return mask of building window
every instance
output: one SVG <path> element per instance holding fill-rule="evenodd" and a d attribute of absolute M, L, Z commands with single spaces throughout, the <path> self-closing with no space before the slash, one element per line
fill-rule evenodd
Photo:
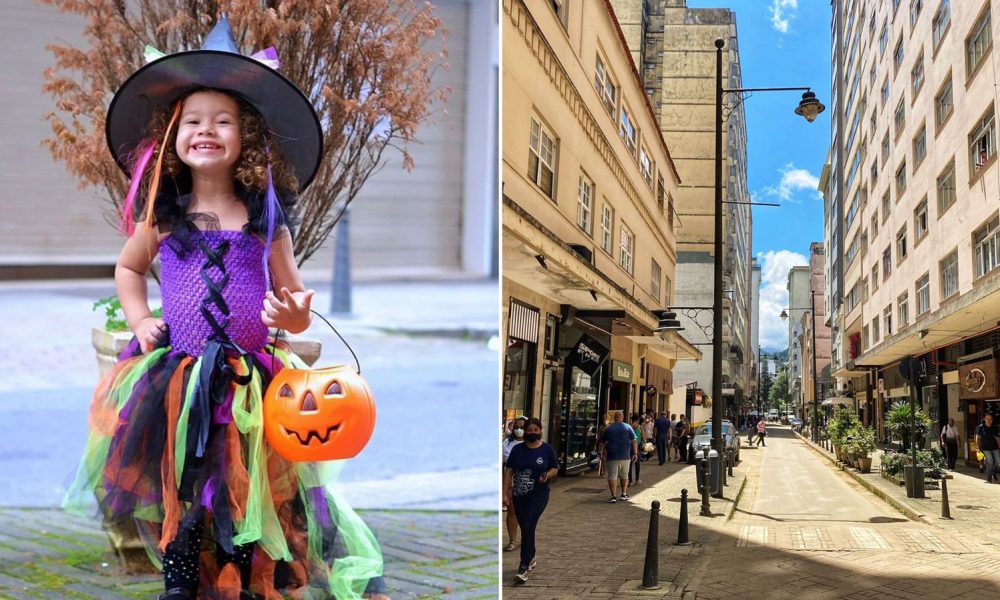
<path fill-rule="evenodd" d="M 941 128 L 953 112 L 954 108 L 952 93 L 952 78 L 950 73 L 935 97 L 935 124 L 937 129 Z"/>
<path fill-rule="evenodd" d="M 986 53 L 991 47 L 992 38 L 991 35 L 991 15 L 988 8 L 973 26 L 965 44 L 966 52 L 966 67 L 967 79 L 973 74 L 982 62 Z"/>
<path fill-rule="evenodd" d="M 893 59 L 894 69 L 894 73 L 898 71 L 903 61 L 904 57 L 903 37 L 901 33 L 894 50 Z"/>
<path fill-rule="evenodd" d="M 927 197 L 923 197 L 925 198 L 919 203 L 914 211 L 914 234 L 915 244 L 927 234 L 928 228 Z"/>
<path fill-rule="evenodd" d="M 897 198 L 902 198 L 903 192 L 905 191 L 907 183 L 906 174 L 906 164 L 904 160 L 897 169 L 895 176 L 895 182 L 897 194 Z"/>
<path fill-rule="evenodd" d="M 594 189 L 593 182 L 585 175 L 581 174 L 579 181 L 578 192 L 578 205 L 577 224 L 587 235 L 592 235 L 593 231 L 593 207 Z"/>
<path fill-rule="evenodd" d="M 888 39 L 888 34 L 887 19 L 884 19 L 880 34 L 879 41 L 879 51 L 880 57 L 883 55 L 887 45 Z"/>
<path fill-rule="evenodd" d="M 661 213 L 664 209 L 664 200 L 665 196 L 664 181 L 662 173 L 657 176 L 657 185 L 656 192 L 657 206 Z"/>
<path fill-rule="evenodd" d="M 905 260 L 908 255 L 907 236 L 907 229 L 905 224 L 897 233 L 896 238 L 896 242 L 897 264 L 901 264 Z"/>
<path fill-rule="evenodd" d="M 869 325 L 863 325 L 862 334 L 862 338 L 863 348 L 866 352 L 870 347 L 870 332 Z"/>
<path fill-rule="evenodd" d="M 980 278 L 995 269 L 1000 261 L 1000 220 L 996 216 L 974 233 L 975 274 L 976 278 Z"/>
<path fill-rule="evenodd" d="M 872 215 L 871 220 L 870 230 L 871 234 L 871 240 L 874 244 L 874 241 L 877 236 L 879 230 L 878 211 L 877 207 L 875 211 Z"/>
<path fill-rule="evenodd" d="M 893 331 L 893 308 L 891 303 L 883 309 L 883 329 L 886 336 L 892 335 Z"/>
<path fill-rule="evenodd" d="M 887 103 L 889 99 L 889 93 L 890 91 L 888 77 L 884 81 L 881 89 L 881 105 L 883 109 Z"/>
<path fill-rule="evenodd" d="M 619 264 L 621 268 L 631 275 L 633 272 L 634 238 L 632 232 L 623 224 L 620 229 L 620 242 L 619 247 L 620 251 L 619 260 Z"/>
<path fill-rule="evenodd" d="M 939 218 L 955 202 L 956 198 L 955 167 L 953 159 L 937 179 L 938 213 Z"/>
<path fill-rule="evenodd" d="M 554 181 L 556 146 L 553 136 L 537 121 L 532 118 L 531 123 L 529 157 L 529 178 L 548 196 L 554 200 Z"/>
<path fill-rule="evenodd" d="M 959 289 L 958 272 L 958 264 L 957 249 L 943 259 L 940 264 L 941 284 L 941 288 L 942 300 L 949 298 L 953 295 L 958 293 Z"/>
<path fill-rule="evenodd" d="M 894 134 L 897 138 L 902 132 L 905 125 L 905 97 L 902 97 L 898 103 L 894 113 Z"/>
<path fill-rule="evenodd" d="M 617 93 L 617 88 L 600 55 L 596 57 L 595 86 L 602 103 L 612 118 L 615 113 Z"/>
<path fill-rule="evenodd" d="M 671 194 L 667 194 L 667 204 L 668 222 L 672 230 L 674 226 L 675 214 L 674 201 Z"/>
<path fill-rule="evenodd" d="M 912 97 L 915 98 L 922 87 L 924 82 L 924 54 L 921 52 L 911 70 L 911 83 Z"/>
<path fill-rule="evenodd" d="M 549 0 L 550 5 L 555 12 L 560 23 L 565 30 L 568 24 L 568 4 L 567 0 Z"/>
<path fill-rule="evenodd" d="M 887 131 L 883 138 L 881 145 L 881 158 L 883 165 L 887 165 L 890 151 L 890 143 L 889 134 Z"/>
<path fill-rule="evenodd" d="M 878 157 L 876 157 L 873 160 L 870 172 L 870 177 L 871 183 L 874 187 L 877 183 L 878 171 Z"/>
<path fill-rule="evenodd" d="M 932 29 L 933 49 L 936 51 L 949 29 L 950 21 L 950 0 L 941 0 L 941 1 L 935 13 L 932 23 Z"/>
<path fill-rule="evenodd" d="M 882 258 L 882 266 L 883 280 L 887 280 L 891 274 L 892 270 L 892 249 L 891 245 L 884 250 Z"/>
<path fill-rule="evenodd" d="M 918 317 L 924 314 L 930 310 L 929 272 L 926 273 L 918 279 L 915 285 L 915 290 L 917 305 L 917 313 Z"/>
<path fill-rule="evenodd" d="M 869 281 L 868 277 L 864 277 L 862 281 L 862 302 L 866 302 L 869 297 Z"/>
<path fill-rule="evenodd" d="M 643 146 L 640 150 L 640 168 L 643 178 L 650 187 L 653 183 L 653 165 L 647 149 Z"/>
<path fill-rule="evenodd" d="M 607 253 L 613 256 L 613 224 L 614 220 L 613 209 L 606 203 L 602 205 L 601 222 L 601 248 Z"/>
<path fill-rule="evenodd" d="M 655 299 L 656 304 L 660 302 L 661 285 L 660 281 L 662 275 L 660 266 L 657 264 L 655 260 L 651 260 L 651 294 Z"/>
<path fill-rule="evenodd" d="M 877 262 L 873 264 L 871 272 L 871 286 L 872 292 L 877 291 L 879 286 L 879 266 Z"/>
<path fill-rule="evenodd" d="M 873 63 L 870 69 L 869 75 L 870 81 L 870 86 L 874 86 L 877 75 L 877 62 L 873 61 Z"/>
<path fill-rule="evenodd" d="M 621 110 L 619 128 L 619 132 L 634 160 L 636 149 L 637 134 L 634 121 L 623 104 Z"/>
<path fill-rule="evenodd" d="M 882 198 L 882 223 L 885 223 L 888 219 L 891 209 L 891 190 L 887 189 Z"/>
<path fill-rule="evenodd" d="M 670 305 L 672 301 L 672 282 L 669 276 L 664 276 L 664 299 L 666 305 Z"/>
<path fill-rule="evenodd" d="M 860 250 L 860 236 L 856 233 L 851 240 L 848 246 L 845 258 L 845 264 L 850 265 L 854 258 L 856 257 Z"/>
<path fill-rule="evenodd" d="M 923 6 L 923 0 L 911 0 L 910 9 L 910 19 L 911 29 L 914 27 L 918 19 Z"/>
<path fill-rule="evenodd" d="M 912 143 L 913 149 L 913 155 L 914 171 L 917 170 L 926 156 L 927 151 L 926 138 L 926 125 L 922 125 L 914 138 Z"/>
<path fill-rule="evenodd" d="M 987 165 L 996 152 L 995 129 L 995 120 L 994 109 L 992 104 L 987 112 L 978 123 L 968 137 L 969 142 L 970 170 L 973 174 L 977 173 Z"/>
<path fill-rule="evenodd" d="M 897 298 L 898 327 L 900 328 L 905 327 L 908 323 L 908 291 L 906 291 Z"/>

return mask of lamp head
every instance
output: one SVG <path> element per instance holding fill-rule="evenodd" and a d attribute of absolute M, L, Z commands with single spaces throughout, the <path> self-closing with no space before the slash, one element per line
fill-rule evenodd
<path fill-rule="evenodd" d="M 783 309 L 779 315 L 782 320 L 787 320 L 788 316 L 787 312 Z"/>
<path fill-rule="evenodd" d="M 815 92 L 808 91 L 802 94 L 802 99 L 794 112 L 798 115 L 803 116 L 810 124 L 814 121 L 818 115 L 824 111 L 825 107 L 816 97 Z"/>

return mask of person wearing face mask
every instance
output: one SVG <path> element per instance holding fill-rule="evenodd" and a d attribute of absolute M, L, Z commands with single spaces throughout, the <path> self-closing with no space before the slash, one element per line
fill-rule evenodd
<path fill-rule="evenodd" d="M 535 552 L 535 534 L 538 522 L 548 502 L 549 496 L 549 484 L 557 475 L 559 466 L 556 454 L 552 447 L 541 440 L 542 425 L 540 420 L 533 418 L 528 421 L 525 432 L 525 441 L 513 447 L 506 462 L 503 489 L 504 506 L 513 507 L 522 531 L 522 538 L 519 565 L 514 584 L 527 583 L 528 573 L 536 567 Z"/>
<path fill-rule="evenodd" d="M 503 441 L 503 459 L 505 465 L 513 448 L 524 441 L 525 429 L 527 419 L 523 416 L 519 416 L 514 420 L 511 432 Z M 513 551 L 516 546 L 516 542 L 518 527 L 518 522 L 515 510 L 507 510 L 505 505 L 506 516 L 505 521 L 509 541 L 503 548 L 504 551 Z"/>

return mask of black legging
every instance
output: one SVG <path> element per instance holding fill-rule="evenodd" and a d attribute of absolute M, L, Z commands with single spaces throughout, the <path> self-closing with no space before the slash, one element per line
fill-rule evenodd
<path fill-rule="evenodd" d="M 167 546 L 163 559 L 163 569 L 165 589 L 183 588 L 189 590 L 193 595 L 197 594 L 199 579 L 199 568 L 202 537 L 204 530 L 203 514 L 199 511 L 194 518 L 187 518 L 181 523 L 176 539 Z M 217 543 L 216 556 L 220 569 L 224 564 L 233 563 L 240 569 L 241 584 L 244 589 L 249 589 L 254 543 L 234 546 L 232 554 L 225 552 Z"/>
<path fill-rule="evenodd" d="M 547 486 L 539 486 L 534 491 L 522 496 L 513 496 L 513 502 L 514 508 L 522 534 L 519 570 L 527 569 L 530 563 L 535 556 L 535 535 L 538 522 L 547 504 L 549 497 L 549 490 Z"/>

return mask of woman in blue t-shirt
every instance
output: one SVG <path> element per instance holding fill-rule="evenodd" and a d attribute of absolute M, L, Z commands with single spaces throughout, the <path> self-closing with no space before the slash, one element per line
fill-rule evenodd
<path fill-rule="evenodd" d="M 535 533 L 539 519 L 547 504 L 549 496 L 549 482 L 555 478 L 558 472 L 558 461 L 554 448 L 541 440 L 542 423 L 538 418 L 532 418 L 528 422 L 525 432 L 525 441 L 513 447 L 505 464 L 505 470 L 503 491 L 504 505 L 508 507 L 513 506 L 522 534 L 519 569 L 515 577 L 515 584 L 526 583 L 528 572 L 535 567 Z"/>

